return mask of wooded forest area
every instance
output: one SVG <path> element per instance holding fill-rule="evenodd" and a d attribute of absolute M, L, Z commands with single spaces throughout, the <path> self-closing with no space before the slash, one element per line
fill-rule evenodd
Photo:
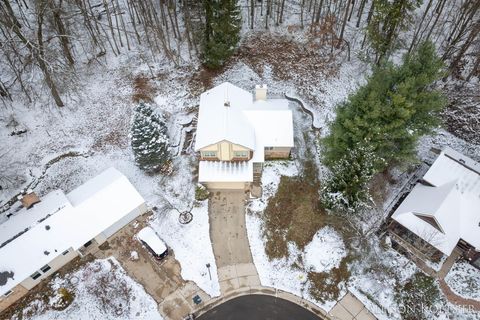
<path fill-rule="evenodd" d="M 18 97 L 19 91 L 30 103 L 39 93 L 38 83 L 32 80 L 42 78 L 57 106 L 64 106 L 62 96 L 80 64 L 100 63 L 99 58 L 110 52 L 117 56 L 129 51 L 141 51 L 140 56 L 147 61 L 157 61 L 165 57 L 171 64 L 180 65 L 202 56 L 205 36 L 208 4 L 218 2 L 220 7 L 231 1 L 159 0 L 0 0 L 1 64 L 0 94 L 4 104 Z M 435 1 L 407 0 L 263 0 L 246 0 L 237 2 L 243 15 L 243 28 L 259 32 L 272 29 L 287 23 L 309 30 L 334 55 L 344 51 L 349 58 L 352 51 L 361 52 L 364 57 L 379 64 L 397 50 L 402 49 L 410 52 L 426 39 L 433 42 L 453 77 L 467 81 L 479 75 L 480 53 L 480 0 Z M 363 41 L 351 43 L 346 32 L 348 28 L 362 33 Z M 415 10 L 421 12 L 419 18 L 414 19 Z M 412 37 L 401 36 L 410 33 Z"/>

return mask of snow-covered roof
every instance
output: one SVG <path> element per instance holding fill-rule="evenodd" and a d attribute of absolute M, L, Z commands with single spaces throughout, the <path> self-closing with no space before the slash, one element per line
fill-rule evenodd
<path fill-rule="evenodd" d="M 461 238 L 480 251 L 480 165 L 471 159 L 451 149 L 444 149 L 423 178 L 426 184 L 417 184 L 394 213 L 392 218 L 445 254 L 449 256 Z"/>
<path fill-rule="evenodd" d="M 252 161 L 229 162 L 227 161 L 199 161 L 199 183 L 208 182 L 253 182 L 253 165 Z"/>
<path fill-rule="evenodd" d="M 253 100 L 252 94 L 227 82 L 225 82 L 205 92 L 201 95 L 195 146 L 196 151 L 222 141 L 226 141 L 246 147 L 253 151 L 253 157 L 247 162 L 236 163 L 201 161 L 199 171 L 199 182 L 229 181 L 234 182 L 253 182 L 253 162 L 264 163 L 264 147 L 294 147 L 292 111 L 288 108 L 288 100 L 282 99 Z"/>
<path fill-rule="evenodd" d="M 69 200 L 61 190 L 55 190 L 46 195 L 41 201 L 31 208 L 27 209 L 24 208 L 0 225 L 0 248 L 9 241 L 13 240 L 14 237 L 19 235 L 35 225 L 42 220 L 54 214 L 70 204 Z"/>
<path fill-rule="evenodd" d="M 195 146 L 196 151 L 204 147 L 226 140 L 232 143 L 240 145 L 253 150 L 255 149 L 255 131 L 242 112 L 244 108 L 252 104 L 252 94 L 227 82 L 226 82 L 201 94 Z M 229 106 L 224 106 L 227 102 Z"/>
<path fill-rule="evenodd" d="M 82 185 L 65 196 L 61 191 L 55 191 L 48 195 L 32 209 L 20 213 L 0 226 L 3 232 L 3 225 L 6 224 L 6 230 L 14 230 L 29 229 L 8 243 L 0 249 L 0 272 L 13 272 L 13 279 L 8 278 L 6 283 L 0 286 L 0 295 L 11 289 L 35 272 L 68 249 L 78 249 L 136 208 L 144 203 L 144 200 L 125 176 L 112 167 Z M 28 217 L 32 211 L 35 218 Z M 37 218 L 43 216 L 43 220 L 38 222 Z M 10 236 L 15 231 L 7 231 Z M 91 193 L 89 187 L 96 191 Z M 61 210 L 56 210 L 60 204 Z"/>
<path fill-rule="evenodd" d="M 256 136 L 258 136 L 262 144 L 262 149 L 265 147 L 294 147 L 293 134 L 293 125 L 292 112 L 289 110 L 278 110 L 274 111 L 264 110 L 247 110 L 245 113 L 249 121 L 254 127 Z M 282 100 L 286 103 L 289 103 L 283 99 L 275 99 L 278 100 Z"/>
<path fill-rule="evenodd" d="M 253 100 L 252 94 L 227 82 L 225 82 L 205 92 L 201 95 L 195 146 L 195 151 L 224 140 L 246 147 L 254 151 L 261 147 L 293 147 L 293 127 L 292 112 L 288 108 L 288 101 L 284 99 Z M 258 147 L 255 142 L 258 138 L 266 144 Z M 229 102 L 227 107 L 224 103 Z"/>

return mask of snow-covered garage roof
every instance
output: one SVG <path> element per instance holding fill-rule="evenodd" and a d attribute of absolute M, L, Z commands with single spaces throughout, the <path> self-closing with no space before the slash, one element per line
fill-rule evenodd
<path fill-rule="evenodd" d="M 6 283 L 0 282 L 0 296 L 13 288 L 56 257 L 60 255 L 68 249 L 78 249 L 136 208 L 143 204 L 144 200 L 125 176 L 114 168 L 109 168 L 100 174 L 66 195 L 58 190 L 49 194 L 31 210 L 23 210 L 0 225 L 2 243 L 9 241 L 0 248 L 0 272 L 13 272 L 13 277 L 6 278 Z M 28 230 L 17 236 L 17 230 Z"/>
<path fill-rule="evenodd" d="M 200 161 L 199 164 L 199 179 L 198 177 L 200 183 L 207 182 L 253 182 L 253 166 L 252 161 L 226 162 L 228 161 Z"/>
<path fill-rule="evenodd" d="M 426 184 L 417 184 L 394 213 L 392 218 L 445 254 L 449 256 L 461 238 L 480 251 L 480 164 L 469 158 L 449 148 L 445 148 L 423 177 Z"/>

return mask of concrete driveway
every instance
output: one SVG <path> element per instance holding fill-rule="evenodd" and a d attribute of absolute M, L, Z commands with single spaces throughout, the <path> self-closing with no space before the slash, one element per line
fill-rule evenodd
<path fill-rule="evenodd" d="M 245 193 L 242 191 L 214 191 L 212 196 L 209 201 L 210 233 L 212 243 L 218 271 L 218 275 L 222 294 L 244 287 L 252 287 L 259 286 L 260 282 L 258 276 L 251 254 L 247 234 L 245 223 Z"/>
<path fill-rule="evenodd" d="M 109 240 L 107 244 L 101 246 L 103 249 L 94 254 L 99 258 L 103 258 L 114 256 L 120 263 L 130 276 L 143 286 L 146 292 L 152 296 L 158 304 L 158 308 L 161 314 L 168 319 L 181 319 L 198 306 L 194 305 L 192 298 L 196 295 L 199 295 L 205 303 L 211 299 L 211 298 L 193 282 L 183 280 L 181 276 L 181 269 L 180 265 L 174 256 L 174 252 L 170 251 L 169 256 L 164 260 L 160 262 L 155 260 L 152 256 L 133 236 L 145 225 L 146 216 L 143 216 L 123 228 Z M 134 249 L 138 254 L 139 260 L 133 260 L 129 257 Z"/>

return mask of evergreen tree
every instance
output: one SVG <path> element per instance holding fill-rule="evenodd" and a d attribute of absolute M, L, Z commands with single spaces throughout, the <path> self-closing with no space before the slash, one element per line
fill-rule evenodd
<path fill-rule="evenodd" d="M 373 8 L 374 8 L 373 14 L 367 29 L 367 35 L 371 45 L 376 54 L 376 61 L 379 65 L 384 59 L 387 59 L 391 51 L 395 48 L 397 37 L 400 31 L 403 31 L 411 24 L 413 11 L 421 5 L 422 1 L 420 0 L 374 0 Z"/>
<path fill-rule="evenodd" d="M 373 147 L 367 140 L 366 142 L 347 152 L 331 167 L 331 176 L 326 182 L 322 195 L 323 202 L 327 208 L 335 210 L 338 213 L 352 213 L 365 207 L 371 202 L 369 190 L 369 183 L 375 171 L 375 167 L 384 161 L 373 152 Z"/>
<path fill-rule="evenodd" d="M 162 169 L 166 164 L 170 158 L 169 153 L 169 141 L 166 128 L 162 118 L 158 115 L 154 113 L 152 108 L 149 104 L 140 103 L 135 109 L 130 135 L 132 148 L 134 153 L 135 161 L 140 168 L 148 173 L 155 173 Z"/>
<path fill-rule="evenodd" d="M 237 45 L 240 38 L 241 21 L 240 10 L 237 4 L 237 0 L 204 0 L 205 18 L 206 16 L 203 49 L 203 61 L 206 66 L 210 68 L 217 68 L 223 65 L 228 58 L 232 55 Z"/>
<path fill-rule="evenodd" d="M 355 175 L 347 172 L 340 176 L 341 170 L 336 167 L 339 160 L 345 162 L 344 167 L 348 170 L 357 170 L 353 168 L 348 168 L 348 161 L 354 163 L 356 158 L 362 160 L 367 156 L 355 151 L 360 147 L 364 148 L 368 144 L 367 151 L 380 161 L 371 161 L 373 168 L 373 173 L 383 171 L 388 165 L 415 160 L 415 148 L 419 137 L 430 132 L 434 127 L 439 125 L 439 113 L 445 105 L 445 100 L 439 91 L 432 89 L 432 83 L 443 76 L 441 60 L 436 56 L 434 45 L 428 42 L 420 45 L 417 51 L 405 56 L 401 66 L 386 64 L 375 69 L 367 84 L 363 86 L 345 102 L 337 106 L 337 117 L 330 125 L 330 133 L 323 141 L 322 161 L 332 172 L 335 177 L 330 181 L 337 186 L 329 188 L 336 191 L 346 189 L 342 184 L 352 183 L 359 187 L 363 185 L 352 180 Z M 349 190 L 348 203 L 356 202 L 350 197 L 357 192 Z M 361 168 L 367 164 L 358 164 Z M 366 173 L 365 178 L 372 175 Z"/>

